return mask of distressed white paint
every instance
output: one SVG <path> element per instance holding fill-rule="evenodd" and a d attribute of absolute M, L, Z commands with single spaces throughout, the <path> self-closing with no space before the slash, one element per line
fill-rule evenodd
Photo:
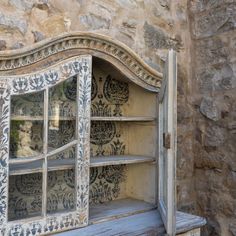
<path fill-rule="evenodd" d="M 165 67 L 164 79 L 163 86 L 159 95 L 159 162 L 159 198 L 158 202 L 159 210 L 166 228 L 168 236 L 174 236 L 176 230 L 175 223 L 176 219 L 175 214 L 176 210 L 175 201 L 175 195 L 176 193 L 175 188 L 175 183 L 176 143 L 176 139 L 177 111 L 177 71 L 176 54 L 172 49 L 168 54 Z M 164 132 L 166 134 L 170 134 L 170 148 L 168 149 L 164 147 L 164 143 L 163 136 Z"/>

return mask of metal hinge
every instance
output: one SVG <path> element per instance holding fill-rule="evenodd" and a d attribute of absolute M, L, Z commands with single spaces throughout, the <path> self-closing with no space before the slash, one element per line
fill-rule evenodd
<path fill-rule="evenodd" d="M 166 149 L 170 149 L 171 138 L 171 134 L 169 133 L 163 133 L 163 145 Z"/>

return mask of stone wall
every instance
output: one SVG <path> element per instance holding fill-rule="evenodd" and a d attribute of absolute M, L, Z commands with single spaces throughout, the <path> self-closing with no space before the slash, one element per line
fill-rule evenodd
<path fill-rule="evenodd" d="M 127 0 L 8 0 L 2 0 L 0 4 L 0 50 L 15 49 L 30 45 L 45 38 L 52 37 L 66 31 L 90 31 L 107 35 L 123 42 L 133 49 L 152 67 L 157 68 L 157 55 L 164 59 L 168 48 L 174 48 L 178 53 L 178 135 L 177 186 L 178 208 L 181 210 L 196 213 L 207 217 L 208 223 L 204 230 L 204 235 L 220 235 L 225 236 L 236 235 L 236 159 L 236 117 L 236 89 L 236 65 L 235 61 L 236 53 L 235 43 L 236 39 L 236 0 L 230 0 Z"/>
<path fill-rule="evenodd" d="M 189 2 L 189 14 L 191 23 L 192 49 L 192 65 L 193 71 L 192 84 L 194 88 L 193 105 L 194 109 L 195 131 L 194 149 L 196 188 L 197 210 L 202 214 L 208 218 L 208 224 L 204 231 L 204 235 L 221 235 L 223 236 L 236 235 L 236 102 L 236 30 L 236 0 L 212 0 L 208 1 L 200 0 L 193 0 Z"/>
<path fill-rule="evenodd" d="M 108 35 L 126 44 L 139 54 L 152 67 L 157 68 L 157 55 L 164 59 L 168 49 L 173 48 L 178 51 L 179 76 L 178 91 L 178 190 L 178 196 L 179 208 L 183 210 L 193 210 L 194 206 L 193 169 L 194 163 L 193 159 L 192 110 L 186 94 L 191 94 L 188 80 L 190 77 L 189 65 L 185 61 L 190 61 L 189 46 L 190 39 L 189 27 L 187 17 L 187 0 L 172 1 L 168 0 L 93 0 L 89 1 L 83 0 L 2 0 L 0 4 L 0 50 L 15 49 L 30 45 L 45 38 L 52 37 L 66 31 L 90 31 Z"/>

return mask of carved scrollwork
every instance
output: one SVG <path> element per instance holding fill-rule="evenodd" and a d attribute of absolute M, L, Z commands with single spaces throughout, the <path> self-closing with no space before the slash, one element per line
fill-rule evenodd
<path fill-rule="evenodd" d="M 108 37 L 93 33 L 72 33 L 68 34 L 65 34 L 56 38 L 48 39 L 35 44 L 34 47 L 17 50 L 14 52 L 7 54 L 6 57 L 4 53 L 0 53 L 0 71 L 7 71 L 30 65 L 45 59 L 49 57 L 58 53 L 72 49 L 82 50 L 86 52 L 84 53 L 98 56 L 98 52 L 105 60 L 109 56 L 113 61 L 123 65 L 126 68 L 139 80 L 145 85 L 150 86 L 150 88 L 157 91 L 161 84 L 162 77 L 162 73 L 159 72 L 153 69 L 149 66 L 135 53 L 129 48 L 125 45 Z M 78 64 L 74 64 L 73 69 L 77 73 L 82 70 L 81 66 Z M 67 72 L 72 68 L 67 68 Z"/>

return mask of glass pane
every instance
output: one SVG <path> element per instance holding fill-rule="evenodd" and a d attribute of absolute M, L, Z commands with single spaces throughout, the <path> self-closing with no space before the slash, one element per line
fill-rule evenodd
<path fill-rule="evenodd" d="M 69 211 L 75 210 L 76 205 L 75 196 L 75 180 L 74 169 L 67 169 L 65 170 L 54 171 L 50 171 L 49 170 L 48 175 L 47 208 L 47 213 L 51 214 L 60 212 Z"/>
<path fill-rule="evenodd" d="M 34 93 L 23 95 L 17 95 L 11 97 L 11 108 L 10 141 L 10 157 L 12 158 L 29 157 L 33 157 L 38 155 L 42 153 L 43 149 L 43 102 L 44 98 L 43 96 L 43 92 Z"/>
<path fill-rule="evenodd" d="M 60 147 L 74 140 L 75 139 L 76 117 L 76 111 L 77 81 L 77 77 L 72 77 L 61 83 L 49 89 L 49 113 L 48 136 L 48 151 L 50 151 Z"/>
<path fill-rule="evenodd" d="M 42 173 L 33 173 L 35 174 L 15 175 L 9 177 L 9 186 L 8 213 L 8 217 L 9 221 L 23 219 L 32 217 L 37 216 L 41 216 L 42 208 Z"/>

